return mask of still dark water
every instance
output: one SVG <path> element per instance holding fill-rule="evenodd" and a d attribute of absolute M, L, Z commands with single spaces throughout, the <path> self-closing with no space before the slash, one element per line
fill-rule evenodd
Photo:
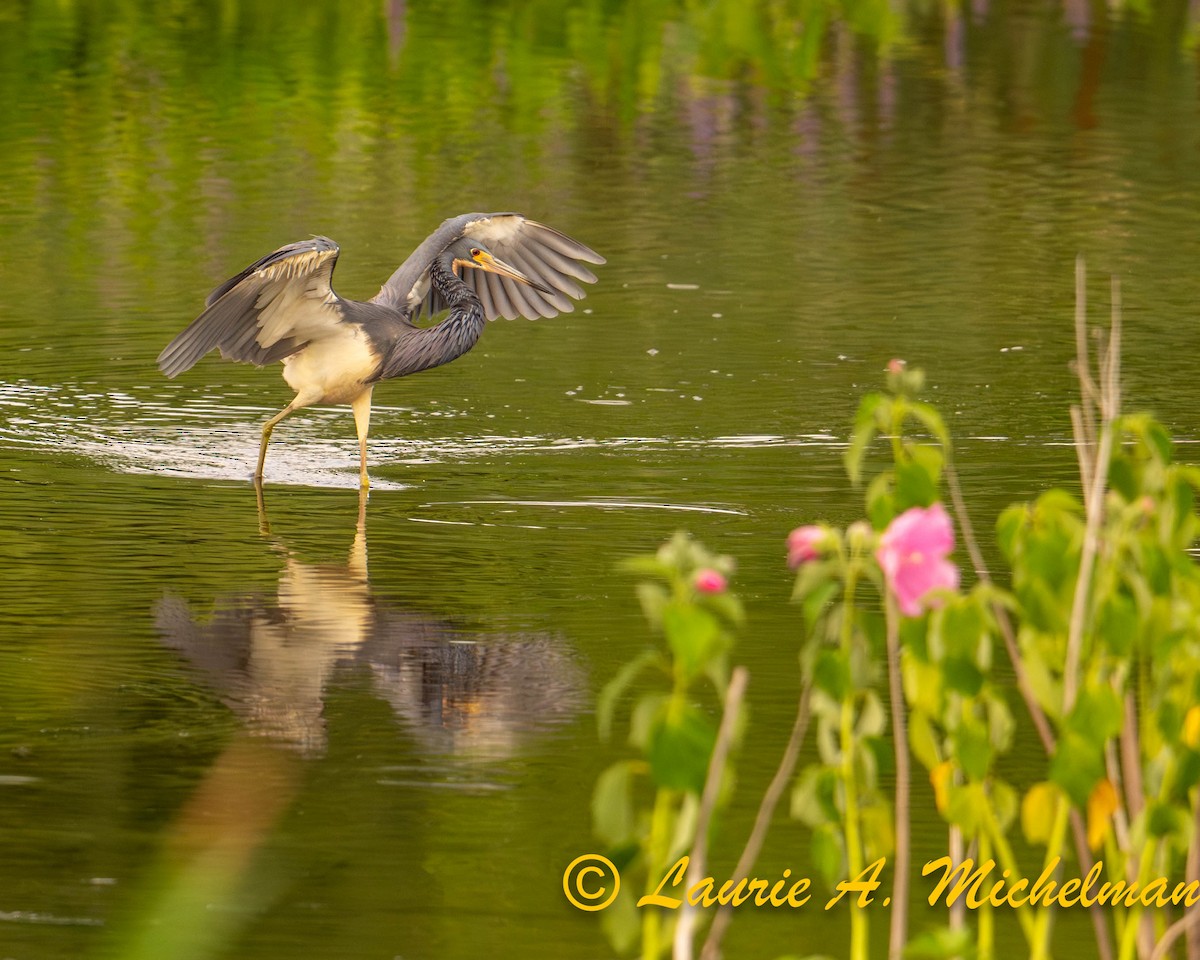
<path fill-rule="evenodd" d="M 862 514 L 839 462 L 855 405 L 893 356 L 922 366 L 958 441 L 964 483 L 985 534 L 1003 505 L 1073 477 L 1068 416 L 1074 255 L 1087 256 L 1094 318 L 1106 317 L 1108 275 L 1123 279 L 1128 404 L 1156 412 L 1184 442 L 1196 440 L 1197 265 L 1200 261 L 1200 109 L 1196 6 L 991 3 L 886 9 L 801 29 L 802 5 L 483 4 L 34 2 L 0 2 L 0 689 L 0 957 L 550 958 L 611 956 L 596 917 L 574 911 L 561 896 L 562 867 L 591 849 L 590 787 L 621 746 L 599 746 L 592 712 L 596 690 L 649 640 L 619 560 L 685 527 L 741 563 L 734 583 L 750 614 L 736 657 L 751 668 L 752 727 L 715 869 L 729 869 L 788 733 L 797 689 L 798 612 L 789 606 L 783 539 L 794 524 Z M 269 460 L 264 522 L 249 483 L 261 423 L 291 398 L 279 375 L 210 360 L 168 383 L 153 360 L 217 283 L 284 242 L 324 233 L 342 245 L 338 292 L 364 299 L 444 216 L 476 209 L 521 211 L 579 238 L 609 258 L 578 312 L 549 321 L 494 323 L 476 350 L 449 367 L 377 389 L 370 453 L 375 486 L 360 522 L 353 423 L 346 409 L 305 410 L 279 427 Z M 741 914 L 727 942 L 733 958 L 839 951 L 847 916 L 815 911 Z M 760 869 L 806 871 L 804 831 L 780 817 Z M 942 847 L 942 832 L 919 795 L 917 859 Z M 217 835 L 234 870 L 194 863 L 197 837 Z M 171 880 L 187 862 L 201 879 L 182 894 Z M 1091 956 L 1064 936 L 1058 956 Z"/>

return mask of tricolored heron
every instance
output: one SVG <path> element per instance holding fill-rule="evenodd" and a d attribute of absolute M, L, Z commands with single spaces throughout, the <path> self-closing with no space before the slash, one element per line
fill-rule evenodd
<path fill-rule="evenodd" d="M 601 264 L 606 260 L 588 247 L 551 228 L 514 213 L 470 214 L 448 219 L 410 255 L 369 302 L 340 298 L 330 286 L 340 247 L 320 236 L 280 247 L 216 288 L 207 298 L 205 311 L 168 345 L 157 358 L 161 371 L 172 379 L 216 347 L 226 359 L 259 365 L 283 361 L 283 377 L 297 395 L 282 411 L 264 423 L 255 480 L 261 483 L 268 444 L 275 425 L 295 410 L 317 404 L 349 404 L 353 409 L 360 450 L 360 483 L 368 487 L 366 445 L 373 387 L 379 381 L 413 374 L 453 361 L 476 345 L 487 320 L 548 317 L 572 310 L 585 293 L 576 281 L 595 282 L 596 276 L 582 263 Z M 431 316 L 448 309 L 448 317 L 430 328 L 415 325 L 424 310 Z"/>

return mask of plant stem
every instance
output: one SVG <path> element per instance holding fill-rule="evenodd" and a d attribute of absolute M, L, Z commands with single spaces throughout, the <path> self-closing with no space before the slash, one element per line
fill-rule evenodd
<path fill-rule="evenodd" d="M 994 950 L 994 915 L 992 906 L 988 903 L 984 903 L 979 909 L 978 916 L 977 939 L 977 960 L 993 960 Z M 978 839 L 979 847 L 980 861 L 985 862 L 991 858 L 991 844 L 986 832 L 981 832 Z"/>
<path fill-rule="evenodd" d="M 652 815 L 650 836 L 647 848 L 647 894 L 653 893 L 666 865 L 666 848 L 670 841 L 670 822 L 673 818 L 673 791 L 661 788 L 657 791 Z M 658 960 L 662 952 L 662 913 L 658 908 L 650 907 L 644 911 L 642 929 L 642 960 Z"/>
<path fill-rule="evenodd" d="M 1046 849 L 1043 869 L 1056 859 L 1060 859 L 1069 821 L 1070 803 L 1067 797 L 1059 795 L 1055 817 Z M 1049 904 L 1039 909 L 1034 925 L 1035 940 L 1031 947 L 1030 960 L 1045 960 L 1050 954 L 1051 921 L 1053 914 L 1053 907 Z"/>
<path fill-rule="evenodd" d="M 717 802 L 721 782 L 748 678 L 748 670 L 739 665 L 733 672 L 726 692 L 722 718 L 708 767 L 696 821 L 696 832 L 690 856 L 686 882 L 689 888 L 703 879 L 707 860 L 707 839 L 710 821 Z M 696 919 L 696 908 L 686 900 L 682 905 L 674 936 L 673 960 L 691 960 L 693 953 L 692 935 Z"/>
<path fill-rule="evenodd" d="M 1085 482 L 1085 529 L 1068 633 L 1068 638 L 1063 678 L 1063 716 L 1067 715 L 1074 704 L 1079 680 L 1079 666 L 1083 651 L 1083 637 L 1089 618 L 1092 577 L 1100 545 L 1109 462 L 1112 454 L 1113 424 L 1119 413 L 1120 400 L 1119 379 L 1121 336 L 1121 318 L 1119 288 L 1114 281 L 1113 300 L 1108 348 L 1101 360 L 1100 379 L 1100 403 L 1101 425 L 1089 484 Z M 1090 380 L 1085 369 L 1079 371 L 1081 389 L 1086 397 Z M 1087 444 L 1088 437 L 1076 435 L 1076 443 Z"/>
<path fill-rule="evenodd" d="M 676 817 L 676 791 L 660 787 L 657 791 L 652 815 L 650 835 L 647 847 L 647 893 L 653 893 L 668 863 L 672 834 L 672 825 Z M 652 907 L 645 911 L 643 919 L 642 960 L 658 960 L 667 941 L 663 934 L 664 917 L 660 910 Z M 680 663 L 675 661 L 672 672 L 673 680 L 671 696 L 667 706 L 667 718 L 676 717 L 687 705 L 687 680 Z"/>
<path fill-rule="evenodd" d="M 854 712 L 854 688 L 851 680 L 842 700 L 840 717 L 841 775 L 844 797 L 844 831 L 848 874 L 851 879 L 859 876 L 863 869 L 863 854 L 861 842 L 855 765 Z M 841 626 L 841 646 L 849 667 L 853 659 L 853 617 L 858 568 L 856 558 L 852 558 L 847 569 Z M 850 960 L 867 960 L 869 947 L 869 923 L 863 909 L 852 903 L 849 905 L 851 935 Z"/>
<path fill-rule="evenodd" d="M 1137 940 L 1144 908 L 1139 902 L 1129 909 L 1125 928 L 1122 933 L 1119 949 L 1118 960 L 1132 960 L 1137 954 Z M 1143 854 L 1136 880 L 1139 889 L 1144 889 L 1152 878 L 1154 870 L 1154 858 L 1148 849 Z"/>
<path fill-rule="evenodd" d="M 1020 693 L 1047 754 L 1052 756 L 1056 748 L 1056 741 L 1047 718 L 1035 697 L 1020 655 L 1014 629 L 1006 611 L 997 603 L 992 603 L 992 610 L 999 626 Z M 974 536 L 970 518 L 954 466 L 947 456 L 945 474 L 961 532 L 976 575 L 982 583 L 988 584 L 992 582 L 990 574 Z M 1094 906 L 1087 910 L 1093 923 L 1099 960 L 1112 960 L 1114 955 L 1111 931 L 1104 912 Z M 1086 841 L 1086 831 L 1077 810 L 1071 812 L 1071 823 L 1077 857 L 1083 874 L 1090 870 L 1094 862 Z"/>
<path fill-rule="evenodd" d="M 752 830 L 731 878 L 735 883 L 748 875 L 754 864 L 765 840 L 774 812 L 793 773 L 805 735 L 810 715 L 809 708 L 811 686 L 806 680 L 802 687 L 792 731 L 776 772 L 760 804 Z M 701 952 L 701 960 L 719 960 L 721 940 L 733 917 L 732 907 L 725 905 L 718 911 Z"/>
<path fill-rule="evenodd" d="M 888 954 L 889 960 L 900 960 L 907 936 L 909 862 L 910 858 L 909 815 L 910 767 L 905 715 L 905 703 L 900 670 L 899 616 L 894 596 L 889 590 L 886 597 L 886 641 L 891 715 L 896 772 L 894 820 L 895 851 Z"/>
<path fill-rule="evenodd" d="M 980 810 L 984 831 L 994 846 L 1002 869 L 1009 871 L 1010 875 L 1016 877 L 1024 876 L 1019 869 L 1013 852 L 996 820 L 990 804 L 983 803 Z M 1033 947 L 1035 940 L 1034 922 L 1027 910 L 1019 909 L 1015 912 L 1028 944 Z"/>
<path fill-rule="evenodd" d="M 1193 812 L 1193 831 L 1186 858 L 1185 882 L 1200 880 L 1200 793 L 1198 793 Z M 1176 924 L 1183 924 L 1187 934 L 1185 955 L 1187 960 L 1200 960 L 1200 936 L 1193 920 L 1200 919 L 1200 911 L 1189 911 Z M 1166 941 L 1172 930 L 1168 930 L 1162 939 Z"/>

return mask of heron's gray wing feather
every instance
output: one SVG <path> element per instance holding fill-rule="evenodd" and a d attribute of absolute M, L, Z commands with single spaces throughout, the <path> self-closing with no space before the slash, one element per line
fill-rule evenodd
<path fill-rule="evenodd" d="M 228 359 L 262 365 L 285 358 L 308 343 L 333 333 L 341 319 L 337 296 L 331 288 L 331 278 L 339 252 L 338 246 L 327 238 L 319 237 L 283 246 L 216 288 L 206 302 L 206 310 L 162 351 L 157 362 L 163 373 L 172 378 L 185 371 L 215 347 Z"/>
<path fill-rule="evenodd" d="M 593 283 L 597 277 L 582 263 L 602 264 L 606 260 L 590 248 L 552 228 L 515 213 L 468 214 L 445 221 L 393 275 L 374 300 L 403 310 L 414 320 L 424 311 L 435 313 L 447 308 L 435 291 L 427 290 L 428 266 L 453 241 L 465 236 L 478 242 L 500 259 L 508 262 L 551 292 L 545 293 L 509 278 L 474 269 L 463 270 L 463 277 L 484 303 L 488 320 L 509 314 L 504 308 L 511 303 L 513 313 L 529 318 L 548 317 L 573 310 L 573 300 L 582 299 L 585 294 L 578 282 Z"/>
<path fill-rule="evenodd" d="M 371 302 L 389 306 L 405 313 L 415 320 L 421 312 L 421 300 L 424 295 L 424 287 L 428 285 L 428 270 L 435 257 L 454 241 L 462 236 L 466 225 L 474 219 L 490 216 L 486 214 L 464 214 L 446 220 L 416 248 L 402 264 L 396 269 Z"/>
<path fill-rule="evenodd" d="M 491 274 L 486 274 L 490 278 L 489 287 L 498 314 L 510 320 L 515 319 L 518 314 L 508 297 L 503 285 L 498 276 Z"/>

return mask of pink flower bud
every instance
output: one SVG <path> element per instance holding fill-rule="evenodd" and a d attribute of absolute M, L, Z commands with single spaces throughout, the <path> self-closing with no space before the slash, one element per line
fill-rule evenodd
<path fill-rule="evenodd" d="M 894 358 L 889 360 L 886 368 L 888 373 L 897 374 L 902 373 L 906 366 L 906 362 L 902 359 Z"/>
<path fill-rule="evenodd" d="M 724 592 L 728 585 L 726 577 L 715 569 L 705 568 L 695 573 L 694 584 L 699 592 L 707 594 L 715 594 Z"/>
<path fill-rule="evenodd" d="M 827 535 L 826 531 L 819 525 L 807 525 L 794 529 L 788 536 L 788 563 L 790 567 L 795 568 L 805 563 L 820 557 L 822 552 L 821 545 Z"/>

